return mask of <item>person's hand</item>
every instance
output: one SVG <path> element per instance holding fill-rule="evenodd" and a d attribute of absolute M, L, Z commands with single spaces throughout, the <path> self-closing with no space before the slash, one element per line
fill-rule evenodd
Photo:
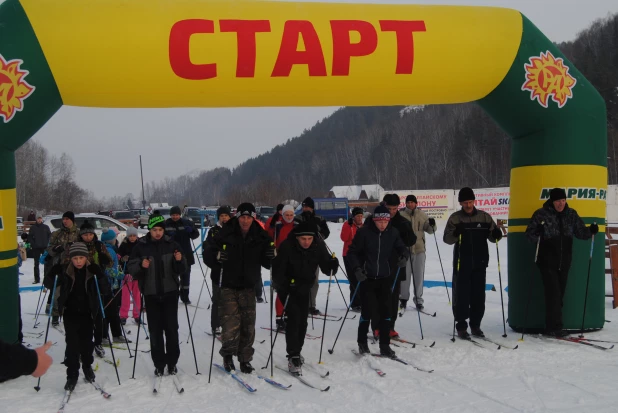
<path fill-rule="evenodd" d="M 127 255 L 126 255 L 122 257 L 121 260 L 123 262 L 127 262 L 129 260 L 129 256 Z"/>
<path fill-rule="evenodd" d="M 594 223 L 590 225 L 589 228 L 590 231 L 593 236 L 597 234 L 599 230 L 598 224 Z"/>
<path fill-rule="evenodd" d="M 142 261 L 141 266 L 146 269 L 148 269 L 150 265 L 150 263 L 149 259 L 145 258 Z"/>
<path fill-rule="evenodd" d="M 403 256 L 401 256 L 398 258 L 397 265 L 399 268 L 407 267 L 406 266 L 408 260 L 407 257 Z"/>
<path fill-rule="evenodd" d="M 355 275 L 358 281 L 358 282 L 362 282 L 366 280 L 367 278 L 367 274 L 364 269 L 363 269 L 359 267 L 355 271 Z"/>
<path fill-rule="evenodd" d="M 228 260 L 228 255 L 226 251 L 224 250 L 220 251 L 219 251 L 217 255 L 217 260 L 219 263 L 223 263 Z"/>
<path fill-rule="evenodd" d="M 433 228 L 437 227 L 436 226 L 436 222 L 434 218 L 429 218 L 428 221 L 429 225 Z"/>
<path fill-rule="evenodd" d="M 452 234 L 456 237 L 458 237 L 464 233 L 465 229 L 465 224 L 463 223 L 459 223 L 455 226 L 455 230 Z"/>
<path fill-rule="evenodd" d="M 491 234 L 493 238 L 497 241 L 499 241 L 502 237 L 503 236 L 502 232 L 500 228 L 496 226 L 492 231 Z"/>
<path fill-rule="evenodd" d="M 53 344 L 50 340 L 42 346 L 33 350 L 36 352 L 38 360 L 36 368 L 32 374 L 33 377 L 37 378 L 43 376 L 47 371 L 52 364 L 54 360 L 47 354 L 47 350 L 49 350 Z"/>
<path fill-rule="evenodd" d="M 60 253 L 64 248 L 63 245 L 59 245 L 55 246 L 52 250 L 53 251 L 56 253 Z"/>
<path fill-rule="evenodd" d="M 336 257 L 333 257 L 330 259 L 329 266 L 334 276 L 337 272 L 339 268 L 339 261 Z"/>
<path fill-rule="evenodd" d="M 177 261 L 181 261 L 182 259 L 182 253 L 180 251 L 176 250 L 175 249 L 174 256 L 175 260 Z"/>
<path fill-rule="evenodd" d="M 191 233 L 193 231 L 193 227 L 189 225 L 185 226 L 184 228 L 187 233 Z"/>
<path fill-rule="evenodd" d="M 271 260 L 275 258 L 277 255 L 276 249 L 273 242 L 271 242 L 269 246 L 268 246 L 266 250 L 266 254 L 267 258 L 271 259 Z"/>

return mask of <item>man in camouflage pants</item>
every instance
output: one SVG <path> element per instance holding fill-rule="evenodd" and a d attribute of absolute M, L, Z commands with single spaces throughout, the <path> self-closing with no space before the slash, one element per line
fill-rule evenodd
<path fill-rule="evenodd" d="M 222 347 L 220 351 L 225 369 L 230 372 L 235 370 L 232 356 L 237 355 L 242 373 L 251 373 L 254 369 L 250 363 L 254 352 L 253 345 L 255 337 L 256 303 L 255 285 L 261 276 L 261 267 L 269 269 L 275 254 L 274 244 L 266 231 L 255 222 L 256 211 L 254 206 L 248 202 L 238 206 L 236 216 L 227 222 L 214 237 L 213 242 L 208 243 L 204 251 L 204 262 L 215 271 L 220 271 L 218 283 L 221 295 L 218 309 L 222 331 Z"/>

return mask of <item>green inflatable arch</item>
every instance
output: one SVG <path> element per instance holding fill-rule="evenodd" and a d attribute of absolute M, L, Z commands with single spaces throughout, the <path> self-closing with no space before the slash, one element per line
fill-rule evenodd
<path fill-rule="evenodd" d="M 585 78 L 531 22 L 517 11 L 500 8 L 205 0 L 179 2 L 159 0 L 0 0 L 0 315 L 0 337 L 11 342 L 16 339 L 18 283 L 16 230 L 15 151 L 38 131 L 62 105 L 119 108 L 403 105 L 478 102 L 513 139 L 508 253 L 509 323 L 513 329 L 544 327 L 543 288 L 534 261 L 534 245 L 527 242 L 523 232 L 532 213 L 543 204 L 551 187 L 566 187 L 571 207 L 576 208 L 586 223 L 602 223 L 594 248 L 585 328 L 602 328 L 604 321 L 604 251 L 605 195 L 607 183 L 606 156 L 606 111 L 603 99 Z M 589 245 L 577 240 L 565 300 L 564 327 L 572 329 L 580 327 L 588 263 Z M 524 311 L 531 291 L 530 317 L 524 322 Z"/>

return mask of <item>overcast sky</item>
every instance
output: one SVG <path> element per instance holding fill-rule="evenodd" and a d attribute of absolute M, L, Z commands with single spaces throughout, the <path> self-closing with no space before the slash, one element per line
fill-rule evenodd
<path fill-rule="evenodd" d="M 202 109 L 136 109 L 128 110 L 64 107 L 34 136 L 53 154 L 69 153 L 75 162 L 78 184 L 93 191 L 98 197 L 120 195 L 132 192 L 138 197 L 141 192 L 140 185 L 139 154 L 143 156 L 144 181 L 155 181 L 197 170 L 205 170 L 221 166 L 232 167 L 298 135 L 332 113 L 337 108 L 329 107 L 316 108 Z M 405 1 L 391 0 L 387 3 L 408 4 L 425 4 L 493 6 L 517 9 L 525 15 L 553 41 L 572 41 L 578 32 L 586 28 L 593 20 L 618 12 L 618 0 L 476 0 L 454 1 L 411 0 Z M 382 3 L 381 1 L 339 0 L 348 3 Z"/>

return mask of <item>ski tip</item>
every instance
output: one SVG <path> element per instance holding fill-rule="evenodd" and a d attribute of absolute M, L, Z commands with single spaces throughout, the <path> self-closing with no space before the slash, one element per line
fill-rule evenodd
<path fill-rule="evenodd" d="M 330 388 L 330 386 L 326 387 L 327 388 L 320 390 L 323 392 L 327 392 Z"/>
<path fill-rule="evenodd" d="M 501 345 L 498 345 L 497 350 L 499 350 L 503 347 Z"/>
<path fill-rule="evenodd" d="M 416 345 L 414 342 L 412 345 L 413 350 L 415 347 L 416 349 Z"/>
<path fill-rule="evenodd" d="M 433 348 L 435 346 L 436 342 L 434 341 L 429 347 L 429 348 Z"/>
<path fill-rule="evenodd" d="M 438 312 L 434 312 L 432 316 L 432 317 L 436 317 L 437 313 Z"/>
<path fill-rule="evenodd" d="M 613 343 L 611 346 L 612 347 L 607 348 L 609 349 L 613 349 L 614 347 Z"/>
<path fill-rule="evenodd" d="M 454 343 L 455 342 L 455 338 L 454 337 L 449 340 Z"/>
<path fill-rule="evenodd" d="M 518 345 L 517 345 L 512 349 L 514 350 L 518 349 Z"/>
<path fill-rule="evenodd" d="M 333 354 L 333 350 L 332 349 L 328 349 L 328 353 L 332 355 Z"/>

